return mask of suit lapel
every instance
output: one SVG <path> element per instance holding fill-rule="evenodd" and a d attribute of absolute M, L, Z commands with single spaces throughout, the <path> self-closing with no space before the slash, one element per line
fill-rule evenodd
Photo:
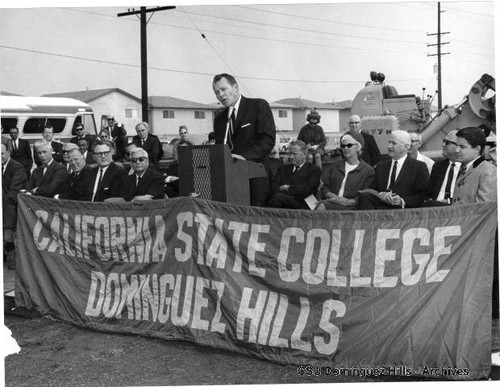
<path fill-rule="evenodd" d="M 407 156 L 403 164 L 397 177 L 395 181 L 394 186 L 397 186 L 405 174 L 408 173 L 407 171 L 409 167 L 409 156 Z"/>

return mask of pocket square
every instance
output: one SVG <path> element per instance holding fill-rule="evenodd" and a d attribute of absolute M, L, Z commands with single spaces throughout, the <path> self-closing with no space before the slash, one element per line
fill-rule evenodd
<path fill-rule="evenodd" d="M 241 128 L 246 128 L 244 127 L 250 126 L 250 123 L 248 123 L 246 124 L 241 126 Z"/>

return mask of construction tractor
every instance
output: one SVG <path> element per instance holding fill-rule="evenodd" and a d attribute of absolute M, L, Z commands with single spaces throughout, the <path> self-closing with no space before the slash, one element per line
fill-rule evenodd
<path fill-rule="evenodd" d="M 431 109 L 432 103 L 435 96 L 428 95 L 424 98 L 425 88 L 421 97 L 411 94 L 399 95 L 395 87 L 385 84 L 385 77 L 383 73 L 370 72 L 371 79 L 353 100 L 351 111 L 362 118 L 362 130 L 373 135 L 382 154 L 387 154 L 388 138 L 392 130 L 399 129 L 409 131 L 416 131 L 422 134 L 422 145 L 419 151 L 433 158 L 440 158 L 442 140 L 450 130 L 464 128 L 470 126 L 482 127 L 487 133 L 496 132 L 495 115 L 495 79 L 486 73 L 472 86 L 469 93 L 459 104 L 445 107 L 433 116 Z"/>

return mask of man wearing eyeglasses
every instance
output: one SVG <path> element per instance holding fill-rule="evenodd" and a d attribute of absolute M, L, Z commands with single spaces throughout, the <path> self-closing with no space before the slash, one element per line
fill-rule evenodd
<path fill-rule="evenodd" d="M 160 141 L 158 137 L 150 132 L 149 124 L 145 122 L 140 122 L 142 123 L 137 124 L 135 130 L 136 128 L 137 135 L 133 137 L 132 143 L 134 143 L 137 147 L 142 148 L 148 153 L 149 161 L 154 168 L 154 169 L 158 169 L 158 165 L 159 161 L 163 156 L 163 149 Z"/>
<path fill-rule="evenodd" d="M 372 167 L 376 165 L 380 159 L 380 152 L 376 142 L 372 135 L 361 130 L 361 119 L 359 115 L 354 114 L 350 116 L 349 121 L 349 131 L 354 133 L 361 134 L 364 140 L 364 146 L 362 154 L 361 153 L 360 158 Z"/>
<path fill-rule="evenodd" d="M 159 173 L 149 168 L 149 163 L 148 154 L 143 148 L 136 148 L 131 151 L 131 158 L 130 160 L 133 174 L 127 176 L 127 182 L 128 194 L 126 200 L 132 202 L 153 200 L 164 198 L 165 191 L 164 180 L 163 176 Z"/>
<path fill-rule="evenodd" d="M 427 198 L 423 206 L 438 206 L 449 205 L 452 203 L 455 189 L 455 185 L 460 169 L 461 164 L 457 159 L 457 138 L 456 136 L 457 130 L 451 130 L 444 138 L 442 144 L 442 153 L 444 160 L 438 161 L 433 165 L 429 180 L 429 183 L 427 191 Z"/>
<path fill-rule="evenodd" d="M 97 163 L 97 168 L 93 168 L 89 178 L 89 183 L 86 198 L 87 201 L 99 202 L 116 200 L 118 197 L 125 201 L 126 193 L 126 179 L 127 173 L 123 168 L 112 161 L 113 149 L 109 142 L 101 141 L 95 141 L 93 153 L 95 162 Z"/>

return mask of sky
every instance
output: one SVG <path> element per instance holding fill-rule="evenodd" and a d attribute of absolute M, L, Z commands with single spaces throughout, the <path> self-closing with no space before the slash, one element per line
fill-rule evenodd
<path fill-rule="evenodd" d="M 230 2 L 219 1 L 177 2 L 176 9 L 148 14 L 148 77 L 149 95 L 175 97 L 203 103 L 216 102 L 211 86 L 213 75 L 226 71 L 236 76 L 242 93 L 247 96 L 264 98 L 271 102 L 286 98 L 300 97 L 320 102 L 340 101 L 353 98 L 369 78 L 370 71 L 383 72 L 386 77 L 386 83 L 395 86 L 400 94 L 434 95 L 437 85 L 435 69 L 437 57 L 427 55 L 437 53 L 437 37 L 428 34 L 437 33 L 437 2 L 345 2 L 289 3 L 278 0 L 271 2 L 234 0 Z M 0 11 L 0 90 L 25 95 L 37 95 L 90 89 L 119 88 L 141 98 L 140 46 L 140 23 L 137 16 L 116 17 L 118 13 L 126 12 L 131 6 L 118 6 L 124 2 L 103 0 L 99 2 L 69 2 L 53 1 L 43 8 L 7 8 Z M 458 104 L 484 72 L 495 75 L 494 44 L 494 1 L 441 1 L 441 26 L 443 47 L 442 69 L 443 104 Z M 33 2 L 4 2 L 0 7 L 16 7 L 33 6 Z M 158 1 L 148 6 L 172 5 L 172 2 Z"/>

